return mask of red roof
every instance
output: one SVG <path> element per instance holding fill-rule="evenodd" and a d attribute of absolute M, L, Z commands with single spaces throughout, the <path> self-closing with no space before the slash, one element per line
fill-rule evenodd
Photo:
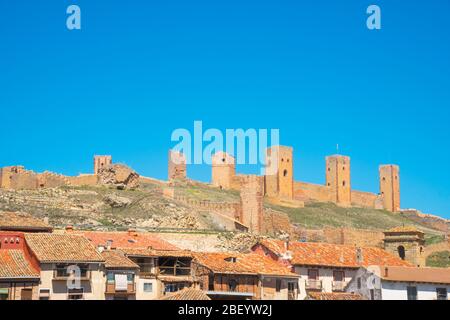
<path fill-rule="evenodd" d="M 152 234 L 139 232 L 111 232 L 89 231 L 75 231 L 72 233 L 84 235 L 88 239 L 96 246 L 106 246 L 109 241 L 112 248 L 150 248 L 158 250 L 178 250 L 178 248 L 168 242 L 163 240 L 156 236 Z"/>
<path fill-rule="evenodd" d="M 23 251 L 14 249 L 4 249 L 0 251 L 0 279 L 22 279 L 39 278 L 39 272 L 33 268 L 29 261 L 26 258 Z"/>
<path fill-rule="evenodd" d="M 289 267 L 281 265 L 275 261 L 267 257 L 253 253 L 249 253 L 247 254 L 234 252 L 224 253 L 223 252 L 217 253 L 209 253 L 195 253 L 195 259 L 197 263 L 206 267 L 215 273 L 230 274 L 266 275 L 279 276 L 298 277 L 298 275 L 292 272 Z"/>
<path fill-rule="evenodd" d="M 351 245 L 340 245 L 324 243 L 300 242 L 289 242 L 288 250 L 285 249 L 285 241 L 268 239 L 258 242 L 262 245 L 279 256 L 284 255 L 288 251 L 291 255 L 290 264 L 295 265 L 326 266 L 333 267 L 340 267 L 357 268 L 361 266 L 377 265 L 400 266 L 412 266 L 409 262 L 402 260 L 395 256 L 380 248 L 372 247 L 358 247 Z"/>

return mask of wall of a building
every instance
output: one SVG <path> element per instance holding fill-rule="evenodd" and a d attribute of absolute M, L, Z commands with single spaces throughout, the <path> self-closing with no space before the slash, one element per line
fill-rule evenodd
<path fill-rule="evenodd" d="M 32 290 L 32 295 L 31 299 L 34 300 L 38 300 L 38 281 L 25 281 L 21 280 L 23 281 L 8 281 L 0 282 L 0 289 L 8 289 L 9 291 L 9 295 L 8 300 L 22 300 L 22 290 Z"/>
<path fill-rule="evenodd" d="M 265 193 L 270 197 L 276 197 L 292 199 L 294 194 L 293 177 L 293 150 L 291 147 L 281 146 L 274 146 L 266 150 L 266 161 L 267 165 L 265 177 Z"/>
<path fill-rule="evenodd" d="M 436 288 L 447 288 L 447 299 L 450 299 L 450 285 L 430 284 L 421 284 L 415 283 L 401 282 L 381 281 L 381 294 L 382 300 L 407 300 L 407 286 L 417 286 L 417 300 L 437 300 Z"/>
<path fill-rule="evenodd" d="M 312 267 L 294 266 L 294 272 L 300 275 L 299 282 L 299 300 L 304 300 L 307 295 L 306 288 L 306 284 L 308 280 L 308 269 L 318 269 L 319 273 L 319 277 L 318 279 L 322 281 L 322 292 L 326 292 L 329 293 L 333 292 L 333 270 L 344 270 L 344 275 L 345 283 L 349 283 L 355 275 L 357 271 L 356 269 L 342 268 L 326 268 L 320 267 L 314 268 L 316 267 Z"/>
<path fill-rule="evenodd" d="M 105 300 L 106 280 L 105 275 L 101 267 L 97 264 L 89 264 L 90 275 L 91 273 L 90 280 L 81 280 L 81 286 L 84 290 L 84 300 Z M 50 300 L 67 300 L 68 294 L 68 283 L 64 280 L 54 280 L 54 272 L 55 268 L 54 264 L 41 264 L 41 273 L 40 271 L 41 282 L 38 289 L 50 289 Z"/>

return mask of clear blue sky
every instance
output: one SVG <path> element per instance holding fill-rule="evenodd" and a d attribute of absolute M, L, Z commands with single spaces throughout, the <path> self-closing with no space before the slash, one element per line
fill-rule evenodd
<path fill-rule="evenodd" d="M 194 120 L 202 120 L 206 128 L 280 128 L 282 144 L 295 146 L 295 179 L 319 183 L 324 183 L 324 157 L 335 152 L 335 146 L 339 142 L 341 152 L 352 158 L 352 185 L 354 189 L 378 192 L 378 164 L 395 163 L 401 166 L 402 208 L 413 207 L 450 218 L 450 58 L 450 3 L 443 0 L 412 1 L 396 0 L 296 1 L 276 0 L 223 0 L 105 1 L 101 0 L 43 1 L 0 1 L 0 166 L 20 164 L 37 171 L 49 170 L 71 175 L 92 171 L 92 155 L 97 154 L 112 154 L 115 161 L 127 163 L 143 175 L 166 178 L 167 151 L 172 145 L 170 135 L 175 128 L 192 128 Z M 66 27 L 66 7 L 71 4 L 80 5 L 82 12 L 82 31 L 69 31 Z M 377 3 L 382 9 L 382 31 L 369 31 L 366 27 L 366 7 Z M 210 167 L 192 166 L 188 169 L 190 177 L 209 181 Z M 246 172 L 254 172 L 256 168 L 239 168 Z"/>

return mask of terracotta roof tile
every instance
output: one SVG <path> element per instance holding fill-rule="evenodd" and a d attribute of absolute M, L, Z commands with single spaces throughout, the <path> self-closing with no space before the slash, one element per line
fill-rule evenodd
<path fill-rule="evenodd" d="M 309 292 L 308 294 L 308 298 L 315 300 L 363 300 L 365 299 L 361 296 L 357 294 L 347 293 L 335 293 L 315 292 Z"/>
<path fill-rule="evenodd" d="M 378 265 L 403 266 L 412 266 L 409 262 L 402 260 L 395 256 L 380 248 L 372 247 L 363 247 L 359 248 L 361 253 L 361 262 L 358 261 L 357 256 L 358 247 L 350 245 L 340 245 L 325 243 L 299 242 L 290 242 L 288 250 L 292 254 L 291 264 L 296 265 L 326 266 L 333 267 L 342 267 L 357 268 L 361 266 Z M 284 241 L 278 240 L 268 239 L 259 242 L 264 246 L 273 252 L 278 255 L 282 255 L 286 253 L 285 245 Z"/>
<path fill-rule="evenodd" d="M 0 278 L 14 279 L 19 278 L 39 278 L 39 272 L 33 268 L 21 250 L 9 249 L 0 250 Z"/>
<path fill-rule="evenodd" d="M 158 250 L 177 250 L 178 248 L 170 243 L 161 239 L 158 237 L 152 234 L 140 232 L 111 232 L 89 231 L 74 231 L 73 234 L 79 234 L 83 235 L 87 238 L 96 246 L 106 246 L 108 240 L 111 244 L 111 248 L 152 248 Z"/>
<path fill-rule="evenodd" d="M 389 229 L 385 232 L 390 233 L 424 233 L 416 228 L 417 227 L 412 226 L 400 226 Z"/>
<path fill-rule="evenodd" d="M 161 299 L 162 300 L 182 300 L 180 301 L 187 300 L 211 300 L 204 292 L 198 289 L 189 288 L 185 288 L 185 289 L 179 291 L 171 294 L 169 294 Z"/>
<path fill-rule="evenodd" d="M 193 257 L 193 253 L 191 251 L 185 250 L 158 250 L 143 248 L 118 248 L 119 250 L 123 252 L 127 255 L 130 256 L 153 257 L 181 257 L 186 258 Z"/>
<path fill-rule="evenodd" d="M 101 255 L 92 244 L 89 240 L 82 236 L 76 235 L 39 233 L 27 233 L 25 236 L 26 242 L 29 247 L 36 257 L 41 263 L 58 262 L 100 262 L 105 261 Z"/>
<path fill-rule="evenodd" d="M 124 253 L 118 250 L 106 250 L 101 253 L 101 254 L 105 261 L 105 267 L 108 268 L 123 268 L 132 269 L 139 268 L 139 266 L 132 261 L 126 257 Z"/>
<path fill-rule="evenodd" d="M 32 216 L 26 213 L 20 212 L 10 212 L 0 211 L 0 230 L 26 231 L 51 231 L 52 227 L 43 221 Z"/>
<path fill-rule="evenodd" d="M 258 275 L 256 274 L 266 275 L 299 277 L 295 273 L 291 272 L 290 268 L 282 265 L 271 259 L 254 253 L 245 254 L 241 253 L 229 252 L 231 253 L 195 253 L 195 260 L 200 264 L 206 267 L 216 273 L 241 274 L 251 274 Z"/>
<path fill-rule="evenodd" d="M 388 281 L 410 282 L 425 283 L 446 284 L 450 284 L 450 268 L 433 268 L 427 267 L 423 268 L 413 267 L 406 267 L 390 266 L 388 267 L 380 266 L 381 278 Z"/>

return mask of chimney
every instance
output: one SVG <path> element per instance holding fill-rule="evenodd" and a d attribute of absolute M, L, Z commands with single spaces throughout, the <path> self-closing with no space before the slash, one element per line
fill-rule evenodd
<path fill-rule="evenodd" d="M 67 225 L 69 226 L 66 226 L 65 230 L 67 234 L 68 233 L 73 232 L 73 226 L 71 225 Z"/>
<path fill-rule="evenodd" d="M 286 238 L 285 243 L 284 241 L 285 250 L 288 251 L 289 251 L 289 238 Z"/>
<path fill-rule="evenodd" d="M 363 263 L 363 259 L 362 248 L 358 247 L 357 249 L 356 247 L 356 260 L 357 264 L 361 264 Z"/>
<path fill-rule="evenodd" d="M 107 250 L 111 250 L 112 244 L 113 241 L 111 240 L 107 240 L 106 243 L 106 248 Z"/>

